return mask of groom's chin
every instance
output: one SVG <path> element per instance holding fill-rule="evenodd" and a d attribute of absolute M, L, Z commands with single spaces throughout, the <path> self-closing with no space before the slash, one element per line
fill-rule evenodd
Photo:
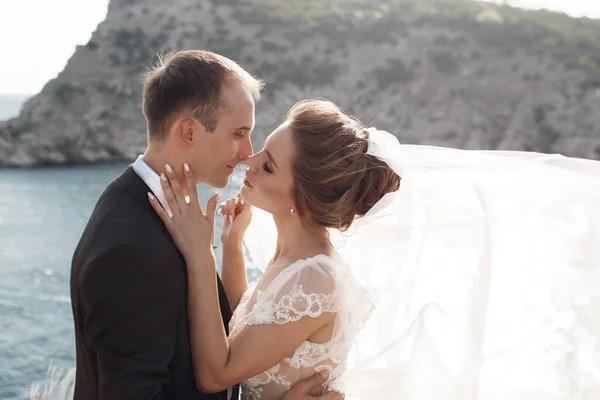
<path fill-rule="evenodd" d="M 211 182 L 210 186 L 211 186 L 217 189 L 221 189 L 226 187 L 228 183 L 229 179 L 229 177 L 225 177 L 224 179 L 216 180 L 214 181 L 216 182 Z"/>
<path fill-rule="evenodd" d="M 216 189 L 221 189 L 227 186 L 229 178 L 228 176 L 210 176 L 209 179 L 203 179 L 202 182 L 197 182 L 197 184 L 200 184 L 209 186 Z"/>

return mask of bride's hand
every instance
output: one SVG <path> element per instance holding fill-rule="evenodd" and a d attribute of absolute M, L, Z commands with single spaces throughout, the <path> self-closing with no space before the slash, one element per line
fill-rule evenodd
<path fill-rule="evenodd" d="M 238 196 L 230 199 L 223 203 L 219 207 L 219 211 L 223 216 L 223 223 L 221 235 L 221 241 L 224 246 L 242 246 L 243 237 L 251 221 L 251 206 L 243 201 L 238 194 Z"/>
<path fill-rule="evenodd" d="M 195 261 L 202 260 L 208 255 L 212 255 L 212 247 L 214 240 L 214 223 L 216 206 L 221 194 L 213 195 L 208 201 L 206 207 L 206 212 L 203 211 L 198 199 L 198 193 L 193 173 L 186 162 L 183 172 L 189 197 L 188 202 L 176 174 L 170 166 L 166 164 L 166 174 L 161 172 L 161 184 L 172 215 L 168 214 L 157 199 L 150 192 L 148 195 L 151 205 L 164 223 L 178 248 L 188 265 L 197 265 Z"/>

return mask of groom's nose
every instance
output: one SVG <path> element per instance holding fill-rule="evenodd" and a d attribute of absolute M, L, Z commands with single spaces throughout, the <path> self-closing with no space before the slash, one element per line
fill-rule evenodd
<path fill-rule="evenodd" d="M 258 165 L 258 159 L 257 161 L 258 156 L 257 155 L 253 155 L 244 160 L 244 162 L 250 171 L 256 172 Z"/>
<path fill-rule="evenodd" d="M 243 142 L 239 150 L 239 157 L 240 161 L 244 161 L 253 154 L 253 149 L 251 141 L 249 137 L 247 136 L 243 141 Z"/>

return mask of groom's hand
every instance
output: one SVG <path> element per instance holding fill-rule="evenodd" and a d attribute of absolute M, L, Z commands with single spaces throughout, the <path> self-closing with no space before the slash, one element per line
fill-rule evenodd
<path fill-rule="evenodd" d="M 323 384 L 327 381 L 328 377 L 327 371 L 323 371 L 315 374 L 313 376 L 304 380 L 300 381 L 293 385 L 291 389 L 287 392 L 281 400 L 343 400 L 345 396 L 337 392 L 331 391 L 326 394 L 319 396 L 313 396 L 309 394 L 310 392 L 321 388 Z"/>

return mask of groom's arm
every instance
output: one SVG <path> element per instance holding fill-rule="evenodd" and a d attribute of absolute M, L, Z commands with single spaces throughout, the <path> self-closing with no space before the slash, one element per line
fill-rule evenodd
<path fill-rule="evenodd" d="M 109 250 L 95 261 L 85 273 L 80 283 L 80 296 L 85 313 L 83 328 L 87 345 L 96 352 L 98 371 L 98 393 L 100 399 L 158 399 L 162 397 L 162 386 L 171 380 L 168 366 L 174 354 L 177 328 L 178 301 L 175 271 L 164 261 L 165 256 L 149 246 L 142 247 L 137 244 L 124 244 Z"/>
<path fill-rule="evenodd" d="M 316 390 L 320 391 L 327 380 L 328 374 L 325 370 L 320 373 L 317 373 L 312 376 L 293 385 L 289 391 L 280 400 L 344 400 L 345 396 L 342 394 L 334 391 L 330 391 L 324 395 L 318 396 L 312 396 L 308 393 L 314 392 Z"/>

